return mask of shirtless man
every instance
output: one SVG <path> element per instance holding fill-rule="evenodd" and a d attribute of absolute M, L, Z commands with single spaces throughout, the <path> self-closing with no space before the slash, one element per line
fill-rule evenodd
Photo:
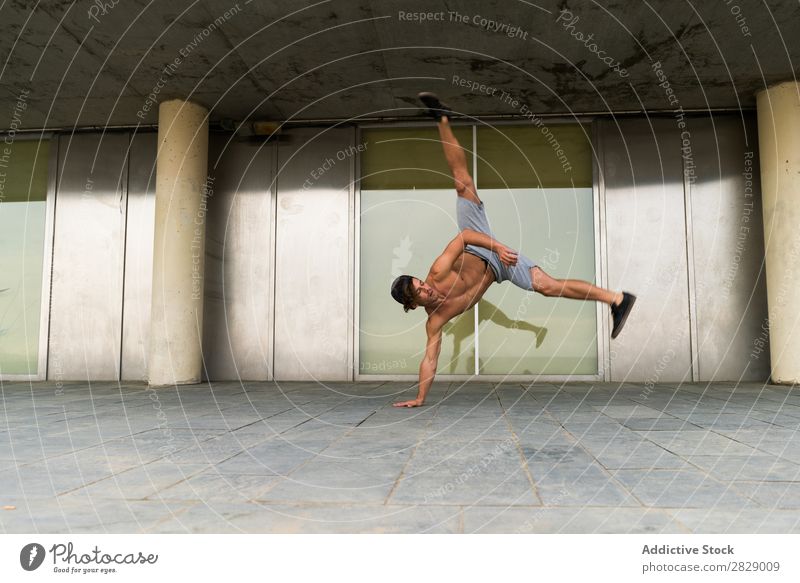
<path fill-rule="evenodd" d="M 436 119 L 444 153 L 453 176 L 457 193 L 457 213 L 460 232 L 434 262 L 424 280 L 407 275 L 397 277 L 391 287 L 391 297 L 403 305 L 405 311 L 422 306 L 428 315 L 426 325 L 427 341 L 425 354 L 420 365 L 418 394 L 416 399 L 395 403 L 395 407 L 416 407 L 423 404 L 436 372 L 441 345 L 442 329 L 447 322 L 473 307 L 492 284 L 509 280 L 520 288 L 547 296 L 599 301 L 610 305 L 613 319 L 612 338 L 616 338 L 622 329 L 637 297 L 627 292 L 614 292 L 581 280 L 555 280 L 529 259 L 494 239 L 487 220 L 483 204 L 478 196 L 467 166 L 465 154 L 451 130 L 448 119 L 451 110 L 432 93 L 422 93 L 418 96 L 427 108 L 427 113 Z"/>

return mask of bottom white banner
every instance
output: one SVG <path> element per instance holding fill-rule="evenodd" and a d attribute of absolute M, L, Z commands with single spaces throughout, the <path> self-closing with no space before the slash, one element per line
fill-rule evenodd
<path fill-rule="evenodd" d="M 32 581 L 175 581 L 185 577 L 220 578 L 257 577 L 268 582 L 276 578 L 298 581 L 329 580 L 396 582 L 446 580 L 493 582 L 505 577 L 523 580 L 557 579 L 596 581 L 668 581 L 688 577 L 713 581 L 798 581 L 798 535 L 112 535 L 102 534 L 58 535 L 11 535 L 0 536 L 0 582 Z"/>

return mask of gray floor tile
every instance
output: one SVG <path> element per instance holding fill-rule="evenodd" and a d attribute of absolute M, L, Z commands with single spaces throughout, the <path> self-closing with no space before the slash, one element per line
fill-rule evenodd
<path fill-rule="evenodd" d="M 461 532 L 461 509 L 457 507 L 425 506 L 392 506 L 361 504 L 345 504 L 329 505 L 323 504 L 305 505 L 269 504 L 261 502 L 246 504 L 197 504 L 173 520 L 160 525 L 151 532 L 181 532 L 210 533 L 225 532 L 248 533 L 453 533 Z"/>
<path fill-rule="evenodd" d="M 792 510 L 766 510 L 762 509 L 722 510 L 716 508 L 710 509 L 687 509 L 670 511 L 676 519 L 694 532 L 713 534 L 717 533 L 760 534 L 777 534 L 800 533 L 800 512 Z"/>
<path fill-rule="evenodd" d="M 659 417 L 659 411 L 650 407 L 644 405 L 630 404 L 623 405 L 609 404 L 609 405 L 598 407 L 598 410 L 607 416 L 620 421 L 625 421 L 638 418 L 655 418 Z"/>
<path fill-rule="evenodd" d="M 379 439 L 372 435 L 360 435 L 356 433 L 352 433 L 337 441 L 324 450 L 324 457 L 333 457 L 344 460 L 366 460 L 373 459 L 377 460 L 394 457 L 398 454 L 410 455 L 419 445 L 425 443 L 424 437 L 413 435 L 387 435 L 383 439 Z"/>
<path fill-rule="evenodd" d="M 637 431 L 682 430 L 700 429 L 700 427 L 685 420 L 669 416 L 655 418 L 632 418 L 621 422 L 626 428 Z"/>
<path fill-rule="evenodd" d="M 737 491 L 753 499 L 765 508 L 774 509 L 795 509 L 800 510 L 800 482 L 774 482 L 752 481 L 736 481 L 731 484 Z"/>
<path fill-rule="evenodd" d="M 641 444 L 629 451 L 619 451 L 612 448 L 596 455 L 598 462 L 608 469 L 685 469 L 690 467 L 688 462 L 683 458 L 656 446 L 649 444 Z"/>
<path fill-rule="evenodd" d="M 724 454 L 729 455 L 741 454 L 746 455 L 754 453 L 753 448 L 720 434 L 707 430 L 682 430 L 680 431 L 653 431 L 639 432 L 643 437 L 676 454 L 687 456 L 692 455 Z"/>
<path fill-rule="evenodd" d="M 720 480 L 754 480 L 792 482 L 800 482 L 800 464 L 798 464 L 765 454 L 756 453 L 752 455 L 687 456 L 686 460 Z"/>
<path fill-rule="evenodd" d="M 551 506 L 641 506 L 640 502 L 620 485 L 609 472 L 597 464 L 591 464 L 584 467 L 576 466 L 561 466 L 541 467 L 534 464 L 531 468 L 537 491 L 544 504 Z"/>
<path fill-rule="evenodd" d="M 313 460 L 287 477 L 280 478 L 275 485 L 259 496 L 259 500 L 269 503 L 306 502 L 374 503 L 379 504 L 385 502 L 401 473 L 407 456 L 400 456 L 393 461 L 375 460 L 358 462 Z"/>
<path fill-rule="evenodd" d="M 452 458 L 431 466 L 419 464 L 409 466 L 389 499 L 390 504 L 479 505 L 536 505 L 540 503 L 535 493 L 527 473 L 518 461 L 511 463 L 497 459 L 486 461 L 475 459 Z"/>
<path fill-rule="evenodd" d="M 156 462 L 131 469 L 75 489 L 61 497 L 67 499 L 85 496 L 94 499 L 140 500 L 154 495 L 163 489 L 183 481 L 196 474 L 209 469 L 209 464 L 184 464 L 178 465 L 167 462 Z"/>
<path fill-rule="evenodd" d="M 268 441 L 253 447 L 228 459 L 216 465 L 219 473 L 270 475 L 284 475 L 310 460 L 327 447 L 328 443 L 324 441 L 309 443 L 303 443 L 289 442 L 279 438 L 274 438 Z"/>
<path fill-rule="evenodd" d="M 279 478 L 275 476 L 220 474 L 211 469 L 194 475 L 176 484 L 167 487 L 151 495 L 149 499 L 195 501 L 202 502 L 214 500 L 232 502 L 244 502 L 256 499 L 272 486 Z"/>
<path fill-rule="evenodd" d="M 696 470 L 675 470 L 665 469 L 643 470 L 612 470 L 613 475 L 646 506 L 666 508 L 741 508 L 757 505 L 752 500 L 738 493 L 726 483 L 721 483 Z"/>
<path fill-rule="evenodd" d="M 614 533 L 628 534 L 685 533 L 690 531 L 663 510 L 643 508 L 596 508 L 592 507 L 574 508 L 468 508 L 464 510 L 464 532 L 471 533 L 538 534 L 545 533 L 567 534 Z"/>

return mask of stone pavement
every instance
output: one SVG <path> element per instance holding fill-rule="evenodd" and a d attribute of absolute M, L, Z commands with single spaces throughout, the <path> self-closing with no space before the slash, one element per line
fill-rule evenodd
<path fill-rule="evenodd" d="M 408 383 L 218 383 L 151 390 L 140 384 L 96 383 L 3 383 L 0 421 L 0 531 L 12 533 L 356 532 L 521 533 L 783 533 L 800 531 L 800 389 L 752 383 L 657 385 L 650 391 L 640 384 L 545 384 L 435 383 L 426 406 L 415 409 L 392 409 L 393 400 L 413 396 Z"/>

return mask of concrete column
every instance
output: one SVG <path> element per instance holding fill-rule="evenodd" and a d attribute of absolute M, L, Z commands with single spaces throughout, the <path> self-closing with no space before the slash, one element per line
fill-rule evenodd
<path fill-rule="evenodd" d="M 204 259 L 207 159 L 208 155 L 208 110 L 200 105 L 180 100 L 171 100 L 159 104 L 157 167 L 151 321 L 148 367 L 149 385 L 154 386 L 194 383 L 201 381 L 202 361 L 201 341 L 202 335 Z"/>
<path fill-rule="evenodd" d="M 760 92 L 757 96 L 757 104 L 766 265 L 770 339 L 771 375 L 773 382 L 787 384 L 800 382 L 800 83 L 792 81 L 780 84 Z"/>

